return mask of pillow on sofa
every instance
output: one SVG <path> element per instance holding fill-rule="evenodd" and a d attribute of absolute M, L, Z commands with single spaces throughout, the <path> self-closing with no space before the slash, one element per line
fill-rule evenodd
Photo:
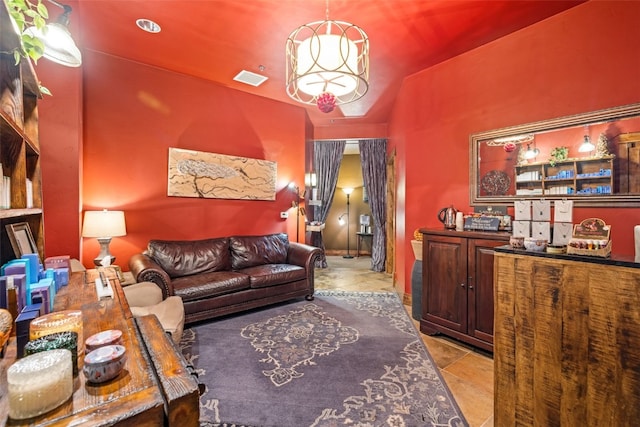
<path fill-rule="evenodd" d="M 231 259 L 232 270 L 238 270 L 259 265 L 270 264 L 279 264 L 286 263 L 289 245 L 288 236 L 284 233 L 259 236 L 236 236 L 230 237 Z"/>
<path fill-rule="evenodd" d="M 229 248 L 229 238 L 215 238 L 202 240 L 182 241 L 151 240 L 148 245 L 147 254 L 155 260 L 171 278 L 179 277 L 196 274 L 204 272 L 210 272 L 224 270 L 230 270 L 231 266 Z"/>

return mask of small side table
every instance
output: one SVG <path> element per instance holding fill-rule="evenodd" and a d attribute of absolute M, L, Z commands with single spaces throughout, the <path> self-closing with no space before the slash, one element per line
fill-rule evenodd
<path fill-rule="evenodd" d="M 371 233 L 366 233 L 358 232 L 356 233 L 357 237 L 356 256 L 357 257 L 361 256 L 360 255 L 360 250 L 362 243 L 364 239 L 370 237 L 371 239 L 371 244 L 372 242 L 373 234 Z"/>

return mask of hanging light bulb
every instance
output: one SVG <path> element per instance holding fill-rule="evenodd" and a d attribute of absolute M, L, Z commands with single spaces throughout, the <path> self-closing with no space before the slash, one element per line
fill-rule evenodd
<path fill-rule="evenodd" d="M 527 144 L 527 149 L 525 153 L 524 154 L 524 158 L 528 160 L 533 159 L 539 154 L 539 150 L 537 148 L 531 149 L 530 144 Z"/>
<path fill-rule="evenodd" d="M 587 153 L 592 151 L 595 150 L 595 145 L 590 141 L 589 130 L 589 125 L 585 125 L 584 128 L 584 139 L 578 150 L 580 152 L 587 152 Z"/>

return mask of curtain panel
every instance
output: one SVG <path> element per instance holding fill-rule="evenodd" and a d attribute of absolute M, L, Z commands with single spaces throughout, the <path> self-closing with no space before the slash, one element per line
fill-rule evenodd
<path fill-rule="evenodd" d="M 359 141 L 359 146 L 362 168 L 364 184 L 366 187 L 369 198 L 369 202 L 374 223 L 372 245 L 372 256 L 371 263 L 373 271 L 380 272 L 385 271 L 386 249 L 386 216 L 385 212 L 386 200 L 386 139 L 369 139 Z"/>
<path fill-rule="evenodd" d="M 325 223 L 334 197 L 341 162 L 343 157 L 346 141 L 342 140 L 336 140 L 334 141 L 318 141 L 314 142 L 314 167 L 316 172 L 317 178 L 318 198 L 322 204 L 314 207 L 313 216 L 314 221 Z M 327 262 L 325 252 L 325 248 L 321 232 L 312 232 L 311 241 L 312 245 L 322 249 L 322 255 L 316 262 L 316 267 L 321 268 L 327 268 Z"/>

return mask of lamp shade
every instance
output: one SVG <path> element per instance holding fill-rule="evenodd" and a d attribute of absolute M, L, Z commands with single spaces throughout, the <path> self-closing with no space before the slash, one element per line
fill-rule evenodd
<path fill-rule="evenodd" d="M 124 211 L 112 211 L 104 210 L 102 211 L 86 211 L 85 213 L 82 234 L 83 237 L 93 237 L 97 238 L 102 237 L 111 237 L 126 236 L 126 228 L 124 215 Z"/>
<path fill-rule="evenodd" d="M 342 189 L 345 194 L 349 195 L 353 193 L 354 189 L 352 188 L 344 188 Z"/>
<path fill-rule="evenodd" d="M 362 29 L 348 22 L 328 20 L 314 22 L 300 26 L 289 35 L 286 46 L 286 68 L 287 94 L 295 100 L 307 104 L 330 101 L 332 105 L 339 105 L 354 101 L 364 96 L 368 89 L 369 67 L 369 44 L 368 37 Z M 328 93 L 331 99 L 324 99 Z"/>

